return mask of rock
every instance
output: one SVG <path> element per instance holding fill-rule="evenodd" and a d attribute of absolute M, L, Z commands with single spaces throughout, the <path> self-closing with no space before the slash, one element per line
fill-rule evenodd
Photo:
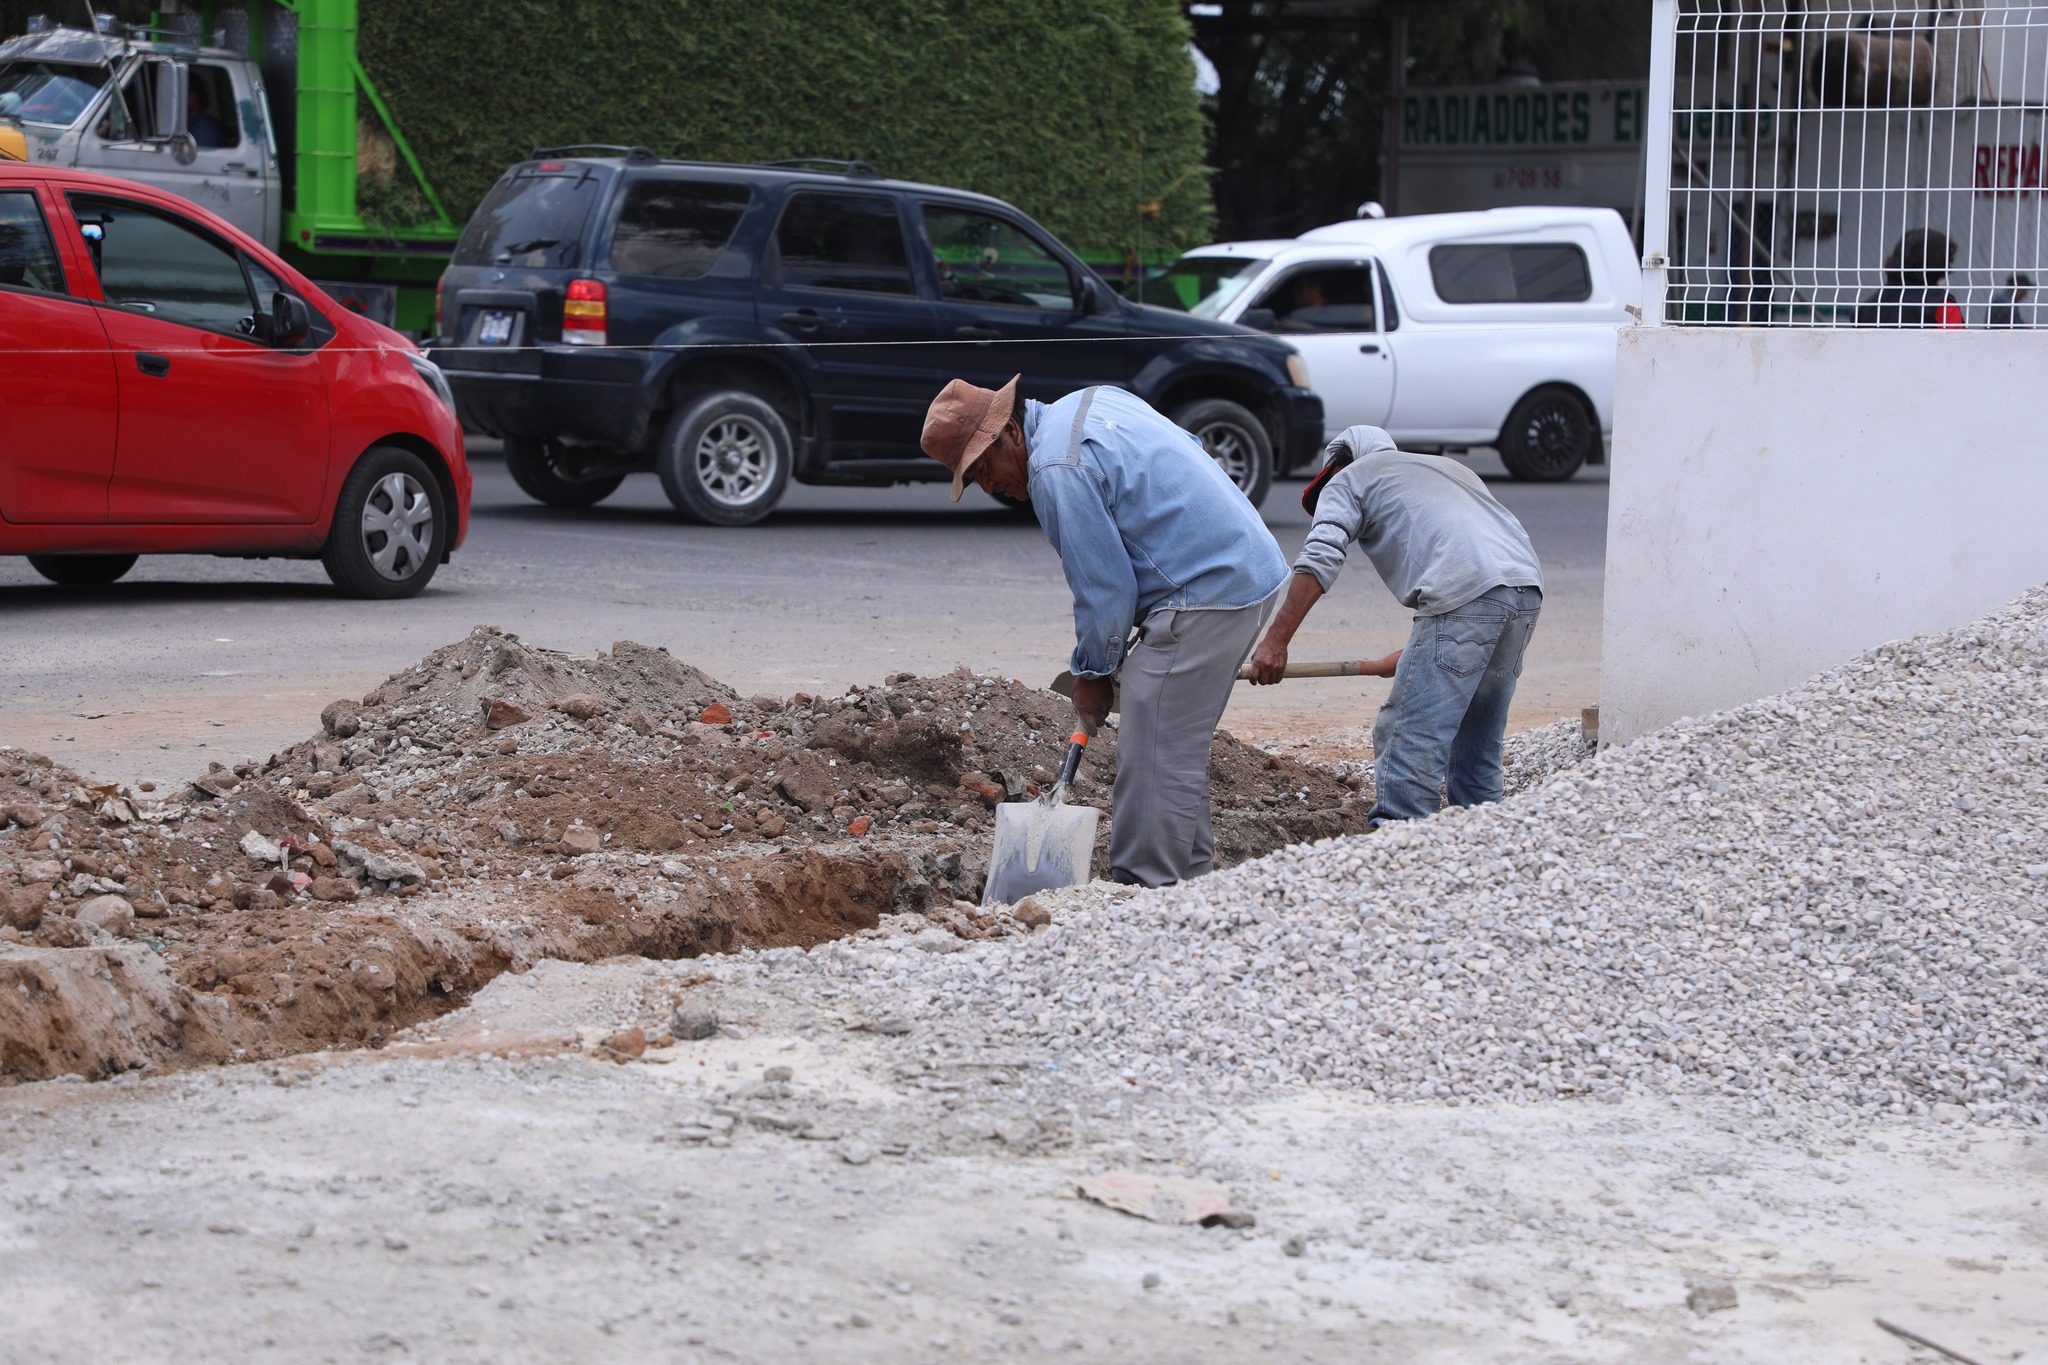
<path fill-rule="evenodd" d="M 607 709 L 598 697 L 588 693 L 576 693 L 563 698 L 555 704 L 555 710 L 572 718 L 582 720 L 589 720 L 605 714 Z"/>
<path fill-rule="evenodd" d="M 870 816 L 862 815 L 850 821 L 847 827 L 848 833 L 855 836 L 861 836 L 868 833 L 872 825 Z"/>
<path fill-rule="evenodd" d="M 277 864 L 283 860 L 283 850 L 279 845 L 254 830 L 248 830 L 238 844 L 244 855 L 262 864 Z"/>
<path fill-rule="evenodd" d="M 20 865 L 19 874 L 23 883 L 55 883 L 65 880 L 66 870 L 61 862 L 53 859 L 36 859 L 25 861 Z"/>
<path fill-rule="evenodd" d="M 9 824 L 24 827 L 30 827 L 41 824 L 46 817 L 44 811 L 34 805 L 24 802 L 16 802 L 5 807 L 4 811 L 0 811 L 0 827 Z"/>
<path fill-rule="evenodd" d="M 732 722 L 733 714 L 730 708 L 722 702 L 715 702 L 702 709 L 697 718 L 700 723 L 712 725 L 724 725 Z"/>
<path fill-rule="evenodd" d="M 959 782 L 960 788 L 978 797 L 990 810 L 1002 803 L 1007 795 L 1006 788 L 992 780 L 986 773 L 971 772 L 962 776 Z"/>
<path fill-rule="evenodd" d="M 513 702 L 499 698 L 483 699 L 484 723 L 487 729 L 498 730 L 522 724 L 531 719 L 528 712 Z"/>
<path fill-rule="evenodd" d="M 27 932 L 36 929 L 42 921 L 51 886 L 45 882 L 22 887 L 0 890 L 0 924 Z"/>
<path fill-rule="evenodd" d="M 684 1041 L 701 1041 L 715 1036 L 719 1030 L 719 1023 L 714 1012 L 702 1008 L 686 1007 L 677 1011 L 671 1024 L 670 1031 L 676 1039 Z"/>
<path fill-rule="evenodd" d="M 1728 1280 L 1704 1278 L 1689 1281 L 1686 1304 L 1695 1313 L 1703 1316 L 1715 1312 L 1731 1310 L 1738 1306 L 1738 1296 L 1735 1288 Z"/>
<path fill-rule="evenodd" d="M 793 1080 L 794 1072 L 792 1067 L 785 1065 L 777 1065 L 765 1068 L 763 1074 L 763 1081 L 770 1084 L 786 1084 Z"/>
<path fill-rule="evenodd" d="M 1034 897 L 1026 896 L 1012 907 L 1011 914 L 1015 919 L 1029 927 L 1036 928 L 1048 925 L 1052 922 L 1051 914 Z"/>
<path fill-rule="evenodd" d="M 325 707 L 319 716 L 324 732 L 330 736 L 343 739 L 352 737 L 359 733 L 361 728 L 360 710 L 356 703 L 345 700 L 336 700 Z"/>
<path fill-rule="evenodd" d="M 312 862 L 320 867 L 331 869 L 337 865 L 338 859 L 332 848 L 324 843 L 315 842 L 308 845 L 306 851 Z"/>
<path fill-rule="evenodd" d="M 613 1054 L 621 1061 L 637 1058 L 646 1053 L 648 1042 L 644 1029 L 637 1027 L 632 1027 L 617 1032 L 604 1039 L 601 1045 L 603 1049 Z"/>
<path fill-rule="evenodd" d="M 333 773 L 339 772 L 342 766 L 342 752 L 339 745 L 315 742 L 312 749 L 312 762 L 316 772 Z"/>
<path fill-rule="evenodd" d="M 842 1161 L 852 1166 L 863 1166 L 872 1161 L 876 1155 L 876 1149 L 870 1144 L 857 1140 L 849 1140 L 840 1144 L 838 1153 Z"/>
<path fill-rule="evenodd" d="M 1235 1212 L 1228 1191 L 1217 1182 L 1197 1178 L 1145 1174 L 1126 1171 L 1086 1177 L 1077 1182 L 1076 1191 L 1084 1198 L 1150 1221 L 1171 1224 L 1212 1224 Z"/>
<path fill-rule="evenodd" d="M 81 924 L 118 937 L 125 937 L 133 931 L 135 917 L 132 906 L 126 898 L 118 895 L 101 895 L 84 902 L 75 913 L 75 918 Z"/>
<path fill-rule="evenodd" d="M 425 871 L 414 865 L 373 851 L 348 841 L 337 839 L 333 841 L 334 850 L 342 857 L 360 866 L 368 877 L 379 882 L 417 883 L 425 880 Z"/>
<path fill-rule="evenodd" d="M 1299 1258 L 1305 1255 L 1306 1247 L 1306 1241 L 1304 1237 L 1298 1234 L 1286 1239 L 1282 1247 L 1282 1251 L 1285 1256 L 1291 1258 Z"/>
<path fill-rule="evenodd" d="M 772 813 L 757 817 L 755 824 L 756 833 L 763 837 L 774 838 L 782 836 L 787 831 L 787 822 L 782 816 Z"/>
<path fill-rule="evenodd" d="M 603 847 L 603 840 L 598 831 L 582 825 L 572 825 L 562 834 L 560 842 L 563 852 L 572 856 L 595 853 Z"/>
<path fill-rule="evenodd" d="M 360 891 L 356 883 L 346 877 L 328 876 L 314 879 L 307 888 L 308 894 L 316 901 L 327 903 L 351 902 L 359 897 Z"/>

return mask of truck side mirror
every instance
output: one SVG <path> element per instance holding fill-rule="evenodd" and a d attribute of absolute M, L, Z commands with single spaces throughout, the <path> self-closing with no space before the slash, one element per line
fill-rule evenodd
<path fill-rule="evenodd" d="M 1240 325 L 1262 331 L 1273 331 L 1277 324 L 1277 317 L 1273 308 L 1249 308 L 1237 319 Z"/>
<path fill-rule="evenodd" d="M 274 345 L 283 348 L 294 347 L 305 341 L 311 332 L 311 321 L 309 309 L 303 300 L 294 295 L 280 291 L 273 294 L 268 340 Z"/>
<path fill-rule="evenodd" d="M 172 59 L 152 58 L 149 63 L 151 69 L 153 98 L 151 140 L 172 141 L 185 136 L 189 93 L 190 68 L 183 63 Z"/>

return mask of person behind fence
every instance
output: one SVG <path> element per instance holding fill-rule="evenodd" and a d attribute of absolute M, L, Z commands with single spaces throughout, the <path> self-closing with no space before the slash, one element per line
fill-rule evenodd
<path fill-rule="evenodd" d="M 1875 327 L 1961 329 L 1966 324 L 1960 307 L 1944 284 L 1957 250 L 1946 235 L 1933 229 L 1914 229 L 1904 234 L 1885 261 L 1883 282 L 1859 304 L 1855 317 L 1856 326 Z"/>
<path fill-rule="evenodd" d="M 2003 297 L 1991 305 L 1986 325 L 1993 328 L 2015 328 L 2029 325 L 2031 313 L 2029 305 L 2036 281 L 2029 273 L 2016 273 L 2008 276 Z"/>
<path fill-rule="evenodd" d="M 1537 556 L 1523 527 L 1470 470 L 1450 458 L 1400 451 L 1384 429 L 1363 425 L 1347 428 L 1326 448 L 1325 465 L 1304 491 L 1301 504 L 1314 520 L 1295 563 L 1290 586 L 1270 629 L 1252 655 L 1247 676 L 1257 686 L 1283 678 L 1291 639 L 1308 612 L 1336 581 L 1351 543 L 1356 540 L 1395 597 L 1415 613 L 1407 646 L 1364 670 L 1395 681 L 1373 729 L 1376 797 L 1370 823 L 1427 817 L 1437 810 L 1441 789 L 1456 806 L 1498 801 L 1504 793 L 1503 742 L 1509 706 L 1542 603 L 1542 576 Z"/>

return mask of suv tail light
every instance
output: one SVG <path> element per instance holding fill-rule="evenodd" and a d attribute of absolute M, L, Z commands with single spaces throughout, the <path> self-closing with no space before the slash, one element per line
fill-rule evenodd
<path fill-rule="evenodd" d="M 568 284 L 563 316 L 563 342 L 573 345 L 605 345 L 607 341 L 607 310 L 605 285 L 597 280 L 577 279 Z"/>

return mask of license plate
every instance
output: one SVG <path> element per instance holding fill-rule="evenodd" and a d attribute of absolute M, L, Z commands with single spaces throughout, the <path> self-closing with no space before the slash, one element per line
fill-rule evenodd
<path fill-rule="evenodd" d="M 513 325 L 513 314 L 503 311 L 491 311 L 484 314 L 479 330 L 479 343 L 486 345 L 502 345 L 509 342 Z"/>

